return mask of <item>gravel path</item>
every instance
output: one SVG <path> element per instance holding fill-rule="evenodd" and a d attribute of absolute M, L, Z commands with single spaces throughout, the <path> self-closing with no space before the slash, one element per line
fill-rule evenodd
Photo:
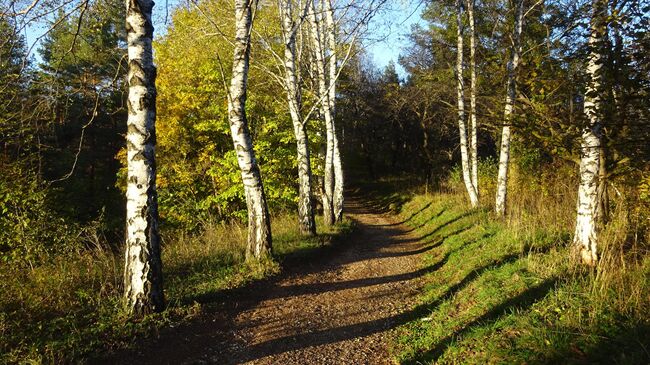
<path fill-rule="evenodd" d="M 421 261 L 419 257 L 424 250 L 417 238 L 391 216 L 374 212 L 367 208 L 362 201 L 353 199 L 346 206 L 346 214 L 356 222 L 358 228 L 346 241 L 337 245 L 334 251 L 298 264 L 279 277 L 246 287 L 231 295 L 211 313 L 195 323 L 161 332 L 158 338 L 140 347 L 140 352 L 119 355 L 109 363 L 233 364 L 390 364 L 387 341 L 391 330 L 401 323 L 400 318 L 414 306 L 424 271 L 419 269 Z"/>

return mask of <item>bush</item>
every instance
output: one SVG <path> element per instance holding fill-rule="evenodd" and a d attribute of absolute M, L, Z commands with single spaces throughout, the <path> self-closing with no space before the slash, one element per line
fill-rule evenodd
<path fill-rule="evenodd" d="M 11 166 L 3 170 L 3 175 L 0 179 L 0 259 L 5 262 L 16 262 L 25 263 L 33 266 L 53 254 L 68 253 L 76 251 L 81 246 L 77 238 L 83 233 L 78 225 L 69 222 L 54 213 L 48 205 L 48 199 L 47 190 L 41 186 L 33 174 L 26 174 L 16 166 Z"/>

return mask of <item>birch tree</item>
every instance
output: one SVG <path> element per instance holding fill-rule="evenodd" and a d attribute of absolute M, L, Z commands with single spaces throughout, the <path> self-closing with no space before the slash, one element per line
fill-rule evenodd
<path fill-rule="evenodd" d="M 256 158 L 250 133 L 246 113 L 247 84 L 250 55 L 250 43 L 253 19 L 252 18 L 253 9 L 257 8 L 258 0 L 235 0 L 235 31 L 234 52 L 231 81 L 228 96 L 228 112 L 231 134 L 244 186 L 248 213 L 248 235 L 246 255 L 247 259 L 260 259 L 270 256 L 272 248 L 271 226 L 267 203 L 260 171 Z"/>
<path fill-rule="evenodd" d="M 301 115 L 302 101 L 300 75 L 296 57 L 296 38 L 299 31 L 308 5 L 307 1 L 304 8 L 298 7 L 301 12 L 299 21 L 294 21 L 293 8 L 294 0 L 281 0 L 279 4 L 284 42 L 284 63 L 285 81 L 289 110 L 293 124 L 297 147 L 299 198 L 298 206 L 299 226 L 301 234 L 316 235 L 316 226 L 314 216 L 311 187 L 312 183 L 312 172 L 311 167 L 308 135 L 305 123 Z"/>
<path fill-rule="evenodd" d="M 325 37 L 323 37 L 322 11 L 320 12 L 321 16 L 317 15 L 315 5 L 313 0 L 308 0 L 310 3 L 309 15 L 310 25 L 310 34 L 312 42 L 314 59 L 316 66 L 316 76 L 318 83 L 318 94 L 321 100 L 320 105 L 321 114 L 325 121 L 326 133 L 326 139 L 323 192 L 322 196 L 324 223 L 326 225 L 331 225 L 335 222 L 334 211 L 334 190 L 335 186 L 334 165 L 334 151 L 335 147 L 334 143 L 335 135 L 334 124 L 327 81 L 325 55 Z"/>
<path fill-rule="evenodd" d="M 606 21 L 607 15 L 607 2 L 603 0 L 593 0 L 589 42 L 590 52 L 586 71 L 589 78 L 584 101 L 584 111 L 588 119 L 588 125 L 583 129 L 580 150 L 580 180 L 578 194 L 576 226 L 573 243 L 575 252 L 585 265 L 596 265 L 598 258 L 597 245 L 598 241 L 597 228 L 598 198 L 598 191 L 601 157 L 602 100 L 601 92 L 602 84 L 602 46 L 607 29 Z"/>
<path fill-rule="evenodd" d="M 506 210 L 508 174 L 510 156 L 511 134 L 511 121 L 513 116 L 514 106 L 517 91 L 516 86 L 516 73 L 520 62 L 521 52 L 521 36 L 523 28 L 524 14 L 524 0 L 516 0 L 515 5 L 515 17 L 510 59 L 507 66 L 507 85 L 504 115 L 504 123 L 502 131 L 500 154 L 497 183 L 496 203 L 495 208 L 497 214 L 501 216 L 505 215 Z"/>
<path fill-rule="evenodd" d="M 469 158 L 468 147 L 468 138 L 467 127 L 465 119 L 464 92 L 465 87 L 463 73 L 464 65 L 463 67 L 464 59 L 463 54 L 464 50 L 463 33 L 462 0 L 456 0 L 456 8 L 457 12 L 456 16 L 457 24 L 457 50 L 456 67 L 457 91 L 457 102 L 458 124 L 460 139 L 461 163 L 463 178 L 465 185 L 469 195 L 471 206 L 474 207 L 478 206 L 478 199 L 477 192 L 472 181 L 472 176 Z"/>
<path fill-rule="evenodd" d="M 333 201 L 333 211 L 334 221 L 338 223 L 342 222 L 343 217 L 344 195 L 344 178 L 341 155 L 338 136 L 336 130 L 335 120 L 336 112 L 336 85 L 338 77 L 338 63 L 336 33 L 336 25 L 334 19 L 334 11 L 332 5 L 332 0 L 321 0 L 324 5 L 325 27 L 325 35 L 330 52 L 329 61 L 329 76 L 328 103 L 331 116 L 332 132 L 332 161 L 334 176 Z"/>
<path fill-rule="evenodd" d="M 150 0 L 126 0 L 126 21 L 129 67 L 127 79 L 128 85 L 127 156 L 128 160 L 127 177 L 126 239 L 124 293 L 127 308 L 131 314 L 138 316 L 164 310 L 164 301 L 162 277 L 162 265 L 160 253 L 160 239 L 158 229 L 158 208 L 157 203 L 155 149 L 156 137 L 155 127 L 156 115 L 156 89 L 155 85 L 156 71 L 153 61 L 152 43 L 154 30 L 151 19 L 154 2 Z"/>
<path fill-rule="evenodd" d="M 469 144 L 470 150 L 469 154 L 470 158 L 471 182 L 476 196 L 477 206 L 479 201 L 478 168 L 478 148 L 477 123 L 476 101 L 477 87 L 476 64 L 476 36 L 474 12 L 475 0 L 467 0 L 467 8 L 469 24 L 470 56 L 470 121 L 469 125 L 470 131 L 469 135 L 470 139 Z"/>

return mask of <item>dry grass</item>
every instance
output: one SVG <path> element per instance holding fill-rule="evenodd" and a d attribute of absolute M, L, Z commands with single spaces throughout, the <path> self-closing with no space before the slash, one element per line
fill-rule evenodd
<path fill-rule="evenodd" d="M 201 311 L 201 303 L 217 298 L 224 289 L 240 286 L 250 281 L 278 273 L 280 267 L 278 262 L 246 263 L 244 257 L 246 226 L 237 222 L 226 223 L 208 222 L 200 234 L 190 235 L 180 232 L 164 232 L 163 237 L 163 262 L 165 294 L 169 307 L 165 313 L 150 316 L 141 321 L 134 322 L 123 312 L 121 300 L 123 260 L 120 252 L 112 252 L 99 236 L 87 237 L 86 250 L 64 257 L 53 257 L 46 263 L 32 269 L 8 265 L 0 266 L 0 363 L 57 363 L 77 361 L 97 351 L 129 346 L 135 337 L 148 333 L 171 322 L 179 322 L 193 317 Z M 291 215 L 285 214 L 273 218 L 274 251 L 278 258 L 291 254 L 316 250 L 337 235 L 346 233 L 350 228 L 349 222 L 339 226 L 321 230 L 317 238 L 305 238 L 299 234 L 296 219 Z"/>

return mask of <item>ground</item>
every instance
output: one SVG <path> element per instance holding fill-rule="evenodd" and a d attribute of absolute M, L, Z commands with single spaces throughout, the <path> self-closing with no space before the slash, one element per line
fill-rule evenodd
<path fill-rule="evenodd" d="M 355 222 L 355 232 L 318 257 L 288 262 L 283 274 L 222 295 L 217 301 L 208 304 L 206 312 L 200 319 L 180 327 L 167 329 L 139 346 L 137 351 L 115 354 L 100 361 L 104 363 L 175 364 L 390 364 L 389 339 L 391 331 L 402 323 L 415 306 L 417 296 L 423 283 L 420 255 L 426 250 L 408 228 L 393 216 L 375 211 L 358 199 L 351 199 L 346 205 L 348 217 Z"/>

